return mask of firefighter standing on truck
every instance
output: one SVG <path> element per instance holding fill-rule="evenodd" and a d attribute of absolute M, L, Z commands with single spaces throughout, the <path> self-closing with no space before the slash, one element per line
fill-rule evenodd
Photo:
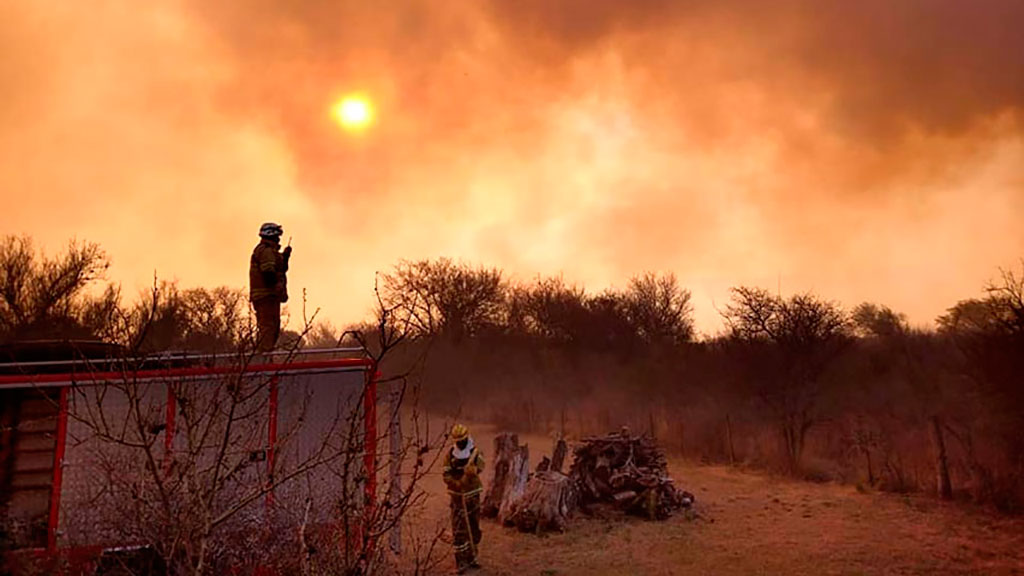
<path fill-rule="evenodd" d="M 457 572 L 461 574 L 472 568 L 480 568 L 477 561 L 478 547 L 482 536 L 479 525 L 480 499 L 483 486 L 480 476 L 484 468 L 483 455 L 475 446 L 467 428 L 461 424 L 456 424 L 451 430 L 451 437 L 454 444 L 445 455 L 443 465 L 443 477 L 450 495 L 451 517 Z"/>
<path fill-rule="evenodd" d="M 280 252 L 280 239 L 283 234 L 283 229 L 279 224 L 267 222 L 262 225 L 259 232 L 261 240 L 252 253 L 250 264 L 250 300 L 255 311 L 258 332 L 256 348 L 257 352 L 271 352 L 274 348 L 281 333 L 281 304 L 288 301 L 286 272 L 287 274 L 291 252 L 290 245 Z"/>

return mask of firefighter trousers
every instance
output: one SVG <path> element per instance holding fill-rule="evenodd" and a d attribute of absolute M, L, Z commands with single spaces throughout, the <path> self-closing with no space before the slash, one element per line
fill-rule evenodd
<path fill-rule="evenodd" d="M 465 495 L 450 493 L 451 517 L 456 564 L 457 568 L 461 571 L 475 564 L 479 546 L 482 536 L 479 524 L 480 504 L 480 491 Z"/>

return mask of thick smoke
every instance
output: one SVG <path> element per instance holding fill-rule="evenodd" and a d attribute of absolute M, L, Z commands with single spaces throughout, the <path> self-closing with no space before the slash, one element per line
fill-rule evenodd
<path fill-rule="evenodd" d="M 712 331 L 727 286 L 743 283 L 821 292 L 849 303 L 879 299 L 925 323 L 957 299 L 971 295 L 998 267 L 1013 264 L 1024 249 L 1024 157 L 1020 119 L 1024 96 L 1024 37 L 1013 28 L 1024 19 L 1024 4 L 1009 0 L 965 4 L 954 0 L 826 1 L 502 0 L 384 4 L 315 1 L 208 3 L 191 0 L 154 6 L 23 2 L 0 6 L 0 83 L 0 185 L 13 207 L 2 216 L 5 230 L 31 233 L 51 245 L 73 235 L 99 240 L 113 253 L 119 278 L 140 283 L 157 271 L 189 283 L 243 284 L 247 251 L 261 220 L 281 220 L 296 239 L 296 285 L 309 286 L 311 300 L 341 323 L 365 314 L 375 272 L 399 259 L 450 255 L 501 266 L 522 277 L 559 272 L 599 289 L 645 270 L 674 270 L 694 291 L 700 325 Z M 328 115 L 333 100 L 353 89 L 372 94 L 380 116 L 362 138 L 343 134 Z"/>

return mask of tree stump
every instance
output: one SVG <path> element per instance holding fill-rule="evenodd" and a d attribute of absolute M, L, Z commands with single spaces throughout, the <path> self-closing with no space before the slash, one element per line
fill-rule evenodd
<path fill-rule="evenodd" d="M 517 434 L 503 433 L 494 438 L 494 450 L 493 477 L 482 501 L 481 514 L 485 517 L 498 518 L 500 522 L 505 523 L 512 502 L 524 493 L 529 473 L 529 453 L 527 445 L 519 445 Z"/>
<path fill-rule="evenodd" d="M 562 469 L 567 452 L 567 444 L 564 439 L 560 438 L 554 442 L 551 459 L 544 455 L 535 472 L 542 472 L 550 470 L 562 473 Z"/>
<path fill-rule="evenodd" d="M 551 467 L 551 460 L 547 456 L 543 456 L 541 462 L 537 466 L 535 472 L 543 472 L 548 471 Z"/>
<path fill-rule="evenodd" d="M 552 457 L 549 469 L 557 472 L 562 472 L 562 468 L 567 454 L 567 444 L 563 438 L 559 438 L 555 443 Z"/>
<path fill-rule="evenodd" d="M 525 493 L 512 504 L 509 520 L 521 531 L 537 533 L 548 530 L 564 532 L 569 517 L 576 505 L 576 492 L 568 476 L 557 471 L 549 470 L 534 474 L 527 484 Z"/>

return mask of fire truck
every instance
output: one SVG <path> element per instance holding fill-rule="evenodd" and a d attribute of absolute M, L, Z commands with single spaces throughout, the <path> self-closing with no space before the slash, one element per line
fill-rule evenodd
<path fill-rule="evenodd" d="M 241 440 L 252 464 L 252 472 L 238 480 L 240 490 L 267 487 L 259 506 L 289 506 L 291 493 L 268 480 L 318 445 L 326 435 L 339 433 L 324 424 L 353 416 L 358 424 L 364 514 L 372 514 L 377 491 L 377 371 L 373 361 L 359 349 L 343 348 L 285 351 L 256 356 L 201 354 L 187 352 L 167 353 L 133 358 L 120 346 L 100 341 L 33 341 L 0 346 L 0 555 L 9 573 L 48 571 L 47 565 L 74 574 L 102 574 L 105 561 L 147 563 L 146 573 L 161 573 L 151 550 L 125 538 L 105 508 L 125 499 L 99 471 L 93 450 L 100 444 L 84 413 L 104 422 L 117 422 L 128 414 L 124 390 L 134 390 L 132 410 L 144 404 L 157 421 L 149 428 L 159 441 L 161 459 L 168 466 L 177 458 L 196 456 L 185 449 L 181 435 L 181 392 L 245 381 L 255 391 L 250 435 Z M 326 480 L 306 478 L 307 484 Z"/>

